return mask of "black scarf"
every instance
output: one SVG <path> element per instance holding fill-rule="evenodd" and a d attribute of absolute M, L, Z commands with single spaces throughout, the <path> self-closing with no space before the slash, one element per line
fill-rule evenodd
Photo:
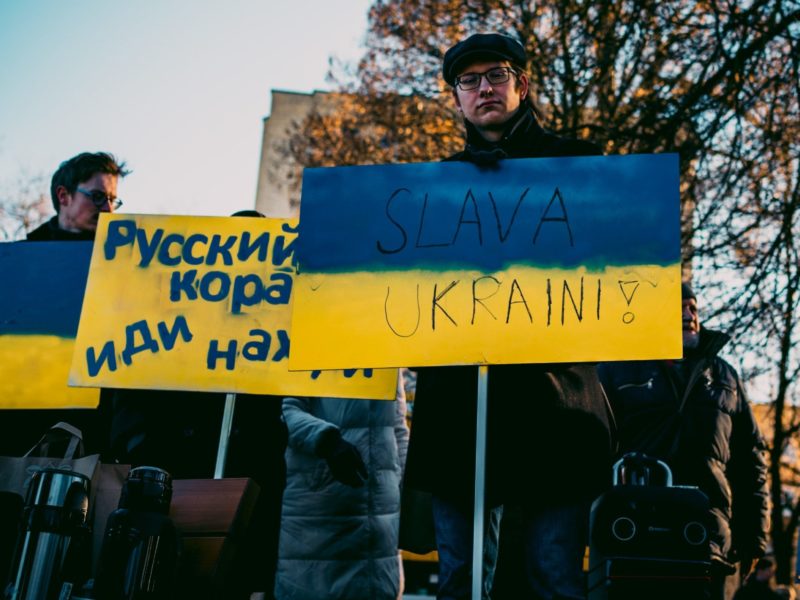
<path fill-rule="evenodd" d="M 487 141 L 478 131 L 473 124 L 465 120 L 467 135 L 467 143 L 464 151 L 465 159 L 481 166 L 490 166 L 496 164 L 498 160 L 512 157 L 525 157 L 531 155 L 531 148 L 535 146 L 535 140 L 541 136 L 544 132 L 537 120 L 532 108 L 524 102 L 519 108 L 515 114 L 508 122 L 502 138 L 496 142 Z"/>

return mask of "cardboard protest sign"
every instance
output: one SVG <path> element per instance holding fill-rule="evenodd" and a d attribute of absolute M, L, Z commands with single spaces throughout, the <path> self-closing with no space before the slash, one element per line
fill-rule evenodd
<path fill-rule="evenodd" d="M 461 162 L 309 169 L 304 170 L 299 247 L 299 270 L 293 316 L 293 349 L 289 368 L 383 367 L 405 365 L 486 364 L 676 358 L 681 356 L 679 191 L 677 155 L 622 156 L 504 160 L 492 169 Z"/>
<path fill-rule="evenodd" d="M 99 390 L 69 388 L 67 383 L 91 252 L 91 242 L 18 242 L 0 244 L 0 271 L 3 275 L 3 292 L 0 296 L 0 408 L 83 408 L 98 406 Z"/>
<path fill-rule="evenodd" d="M 99 224 L 69 380 L 71 385 L 131 388 L 394 399 L 397 371 L 289 372 L 290 322 L 295 271 L 296 221 L 259 218 L 238 218 L 126 215 L 103 215 Z"/>

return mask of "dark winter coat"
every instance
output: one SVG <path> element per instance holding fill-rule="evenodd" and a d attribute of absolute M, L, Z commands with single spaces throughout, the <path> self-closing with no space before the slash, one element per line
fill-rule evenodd
<path fill-rule="evenodd" d="M 465 149 L 449 157 L 446 161 L 463 161 L 478 164 L 490 164 L 504 158 L 537 158 L 599 155 L 603 153 L 598 146 L 588 141 L 561 137 L 542 129 L 531 108 L 524 104 L 509 124 L 507 132 L 499 142 L 490 142 L 481 136 L 470 122 L 465 121 L 467 137 Z"/>
<path fill-rule="evenodd" d="M 58 219 L 58 215 L 56 215 L 27 234 L 27 240 L 32 241 L 92 241 L 95 237 L 95 232 L 89 231 L 73 232 L 65 230 L 59 227 Z"/>
<path fill-rule="evenodd" d="M 672 468 L 675 484 L 698 486 L 709 498 L 712 515 L 711 551 L 714 559 L 728 566 L 741 559 L 761 556 L 766 548 L 769 520 L 769 499 L 766 478 L 765 446 L 736 371 L 717 355 L 729 338 L 724 334 L 702 329 L 699 347 L 682 361 L 651 361 L 607 363 L 598 366 L 599 373 L 612 405 L 618 428 L 620 452 L 639 451 L 664 461 Z"/>
<path fill-rule="evenodd" d="M 609 477 L 613 442 L 607 407 L 593 364 L 542 364 L 538 365 L 502 365 L 489 367 L 487 432 L 486 499 L 488 506 L 511 500 L 543 505 L 592 499 L 602 491 Z M 419 368 L 405 483 L 409 486 L 457 502 L 471 502 L 474 482 L 477 368 L 470 366 Z M 577 156 L 601 154 L 597 146 L 588 142 L 561 138 L 543 130 L 529 107 L 523 106 L 509 125 L 508 134 L 496 144 L 489 143 L 467 122 L 467 142 L 465 150 L 448 159 L 490 164 L 502 158 Z"/>

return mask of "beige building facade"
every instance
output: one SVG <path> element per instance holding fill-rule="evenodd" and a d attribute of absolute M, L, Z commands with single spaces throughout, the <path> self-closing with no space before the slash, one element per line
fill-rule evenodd
<path fill-rule="evenodd" d="M 278 90 L 272 90 L 272 113 L 264 119 L 255 208 L 266 216 L 280 218 L 297 217 L 299 212 L 301 169 L 288 153 L 288 146 L 293 128 L 313 111 L 319 110 L 329 93 L 318 91 L 307 93 Z"/>

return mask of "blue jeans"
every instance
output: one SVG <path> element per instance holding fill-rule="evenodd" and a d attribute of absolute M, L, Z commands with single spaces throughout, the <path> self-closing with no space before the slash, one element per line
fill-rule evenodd
<path fill-rule="evenodd" d="M 523 522 L 526 579 L 536 598 L 544 600 L 585 599 L 585 583 L 583 571 L 583 559 L 588 538 L 588 505 L 580 504 L 524 511 Z M 438 600 L 468 600 L 471 596 L 473 515 L 470 511 L 433 496 L 433 513 L 439 559 L 439 585 Z M 503 510 L 501 506 L 488 512 L 484 522 L 483 582 L 482 599 L 489 600 L 498 554 L 499 531 Z"/>
<path fill-rule="evenodd" d="M 472 579 L 472 558 L 473 514 L 471 509 L 451 503 L 433 495 L 432 502 L 434 525 L 439 561 L 439 576 L 437 600 L 467 600 L 471 599 Z M 500 524 L 503 508 L 501 506 L 487 511 L 484 517 L 484 532 L 482 598 L 488 600 L 494 576 L 498 553 Z"/>

